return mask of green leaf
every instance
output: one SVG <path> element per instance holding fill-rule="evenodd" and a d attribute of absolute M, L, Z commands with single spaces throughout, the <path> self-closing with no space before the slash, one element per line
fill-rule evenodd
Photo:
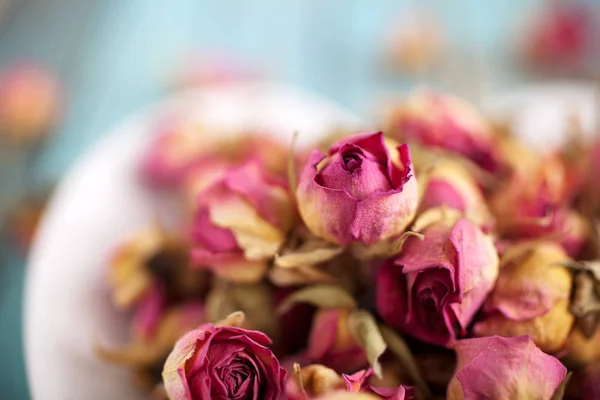
<path fill-rule="evenodd" d="M 284 299 L 276 311 L 280 314 L 283 314 L 290 310 L 295 303 L 308 303 L 321 308 L 346 308 L 353 309 L 357 307 L 355 300 L 346 290 L 339 286 L 335 285 L 316 285 L 301 289 L 293 293 Z"/>
<path fill-rule="evenodd" d="M 386 350 L 387 346 L 382 336 L 376 321 L 371 314 L 363 310 L 353 310 L 348 317 L 348 322 L 349 330 L 356 340 L 362 346 L 365 351 L 368 361 L 372 368 L 373 372 L 378 378 L 382 379 L 382 368 L 379 359 Z"/>

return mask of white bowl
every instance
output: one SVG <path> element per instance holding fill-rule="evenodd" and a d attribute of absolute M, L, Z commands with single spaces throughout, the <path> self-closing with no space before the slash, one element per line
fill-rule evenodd
<path fill-rule="evenodd" d="M 218 127 L 253 127 L 281 133 L 288 143 L 293 131 L 299 130 L 301 142 L 307 143 L 318 138 L 328 125 L 354 126 L 360 123 L 359 119 L 328 101 L 304 92 L 276 85 L 255 85 L 251 84 L 191 93 L 153 108 L 120 125 L 81 159 L 64 178 L 52 201 L 42 224 L 31 255 L 26 293 L 25 340 L 27 368 L 31 393 L 34 399 L 86 400 L 141 399 L 145 396 L 132 389 L 127 369 L 100 361 L 92 351 L 93 340 L 100 340 L 104 343 L 119 344 L 125 341 L 127 323 L 124 317 L 111 306 L 105 281 L 105 262 L 112 249 L 128 234 L 147 223 L 157 210 L 164 210 L 162 201 L 142 186 L 137 179 L 137 165 L 142 151 L 151 138 L 148 134 L 158 114 L 166 110 L 194 109 L 202 119 Z M 594 117 L 594 93 L 591 85 L 564 83 L 541 87 L 532 87 L 497 97 L 486 103 L 488 111 L 499 114 L 512 114 L 520 134 L 529 141 L 540 145 L 557 144 L 561 138 L 565 119 L 571 109 L 581 111 L 585 130 L 592 131 Z"/>

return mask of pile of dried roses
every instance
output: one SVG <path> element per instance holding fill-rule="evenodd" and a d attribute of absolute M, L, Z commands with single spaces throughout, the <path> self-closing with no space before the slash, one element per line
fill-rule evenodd
<path fill-rule="evenodd" d="M 226 141 L 183 119 L 166 120 L 159 128 L 163 131 L 144 158 L 143 171 L 148 184 L 176 194 L 184 211 L 186 226 L 172 232 L 157 223 L 144 228 L 121 245 L 110 262 L 110 285 L 115 306 L 132 312 L 131 344 L 125 349 L 97 349 L 103 358 L 132 366 L 137 383 L 154 389 L 156 398 L 183 399 L 525 399 L 600 398 L 600 263 L 589 261 L 599 257 L 595 217 L 600 215 L 600 143 L 585 143 L 575 134 L 561 149 L 541 155 L 514 139 L 505 126 L 492 125 L 462 100 L 425 91 L 408 97 L 388 115 L 383 132 L 335 136 L 319 150 L 291 152 L 261 135 L 253 134 Z"/>

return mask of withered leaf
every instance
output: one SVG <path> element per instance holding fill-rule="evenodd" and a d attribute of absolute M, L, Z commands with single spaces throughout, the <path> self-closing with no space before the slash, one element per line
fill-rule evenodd
<path fill-rule="evenodd" d="M 572 375 L 572 371 L 569 371 L 566 376 L 561 383 L 557 388 L 551 398 L 551 400 L 562 400 L 564 397 L 566 387 Z"/>
<path fill-rule="evenodd" d="M 290 268 L 292 269 L 284 268 L 280 268 L 276 267 L 271 270 L 268 275 L 270 281 L 278 287 L 295 286 L 322 283 L 335 283 L 338 279 L 330 274 L 314 266 L 305 266 L 307 267 Z"/>
<path fill-rule="evenodd" d="M 387 347 L 376 321 L 372 315 L 366 311 L 362 310 L 353 310 L 348 317 L 348 326 L 350 332 L 365 351 L 368 361 L 372 368 L 374 375 L 381 379 L 382 377 L 382 368 L 379 359 L 386 350 Z"/>
<path fill-rule="evenodd" d="M 276 255 L 275 260 L 275 266 L 282 268 L 294 268 L 317 265 L 328 261 L 332 259 L 343 252 L 343 247 L 333 247 L 325 242 L 323 242 L 323 247 L 305 251 L 301 248 L 296 252 L 292 252 L 288 254 L 280 255 Z"/>
<path fill-rule="evenodd" d="M 244 324 L 245 320 L 245 314 L 241 311 L 237 311 L 230 314 L 224 318 L 219 321 L 215 323 L 215 326 L 223 326 L 240 327 Z"/>
<path fill-rule="evenodd" d="M 388 258 L 400 253 L 405 242 L 410 237 L 416 237 L 420 240 L 423 240 L 424 236 L 420 233 L 413 231 L 405 231 L 399 238 L 381 241 L 371 246 L 367 246 L 360 244 L 355 244 L 351 247 L 353 255 L 360 260 L 370 260 L 376 258 Z"/>
<path fill-rule="evenodd" d="M 419 391 L 427 398 L 432 394 L 419 370 L 413 355 L 405 341 L 395 332 L 390 328 L 384 325 L 380 325 L 381 334 L 385 342 L 390 350 L 397 358 L 406 369 Z"/>
<path fill-rule="evenodd" d="M 299 391 L 303 396 L 307 396 L 306 392 L 303 385 L 302 375 L 302 371 L 300 365 L 301 364 L 295 363 L 293 365 L 293 375 L 294 381 Z"/>
<path fill-rule="evenodd" d="M 293 305 L 297 303 L 308 303 L 321 308 L 346 308 L 353 309 L 358 306 L 351 294 L 341 287 L 336 285 L 314 285 L 299 290 L 286 297 L 279 306 L 277 310 L 278 314 L 283 314 L 290 310 Z"/>

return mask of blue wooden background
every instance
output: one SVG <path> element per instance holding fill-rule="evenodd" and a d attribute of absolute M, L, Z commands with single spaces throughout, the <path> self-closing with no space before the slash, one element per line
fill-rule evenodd
<path fill-rule="evenodd" d="M 413 82 L 410 77 L 389 76 L 381 72 L 381 39 L 392 24 L 414 4 L 425 5 L 434 10 L 448 32 L 447 38 L 456 54 L 465 54 L 464 66 L 469 66 L 468 55 L 475 53 L 485 56 L 492 71 L 490 78 L 492 89 L 515 83 L 518 79 L 506 61 L 511 41 L 515 39 L 515 25 L 534 0 L 437 0 L 421 1 L 381 0 L 179 0 L 161 1 L 141 0 L 2 0 L 13 4 L 0 23 L 0 67 L 21 59 L 28 59 L 42 63 L 56 72 L 64 84 L 67 98 L 67 110 L 64 121 L 56 135 L 36 160 L 29 180 L 38 186 L 58 180 L 76 156 L 123 116 L 165 95 L 165 79 L 177 64 L 193 51 L 224 51 L 265 69 L 272 78 L 309 88 L 334 99 L 356 112 L 367 113 L 372 106 L 371 100 L 381 93 L 408 88 Z M 24 261 L 3 243 L 0 252 L 4 266 L 0 266 L 0 399 L 23 399 L 28 398 L 22 353 L 21 324 L 21 303 Z"/>

